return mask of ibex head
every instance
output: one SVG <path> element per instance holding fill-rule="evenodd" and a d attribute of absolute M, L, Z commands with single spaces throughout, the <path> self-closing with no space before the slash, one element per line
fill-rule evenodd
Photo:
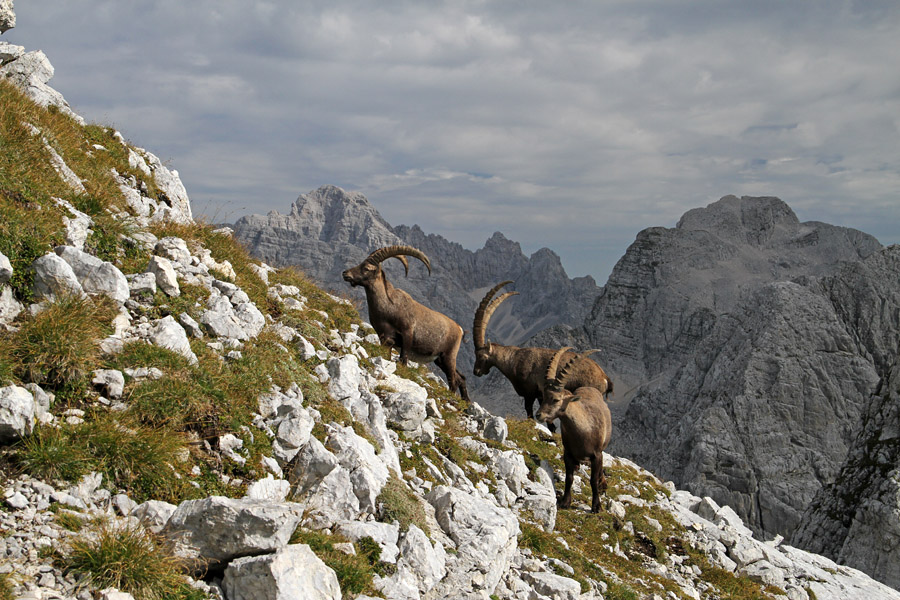
<path fill-rule="evenodd" d="M 360 285 L 364 286 L 369 285 L 377 279 L 381 272 L 381 263 L 385 260 L 392 257 L 396 258 L 402 262 L 408 276 L 409 265 L 406 256 L 412 256 L 422 261 L 431 273 L 430 261 L 426 255 L 417 249 L 410 246 L 394 245 L 381 248 L 373 252 L 361 263 L 355 267 L 345 270 L 342 274 L 344 280 L 354 287 Z"/>
<path fill-rule="evenodd" d="M 545 378 L 545 385 L 543 393 L 543 400 L 537 413 L 536 420 L 551 423 L 563 414 L 570 403 L 578 400 L 578 396 L 566 389 L 567 381 L 572 372 L 572 368 L 579 360 L 587 360 L 590 354 L 599 351 L 599 349 L 592 349 L 586 352 L 574 355 L 559 368 L 560 361 L 565 353 L 573 347 L 564 347 L 556 352 L 549 363 Z"/>
<path fill-rule="evenodd" d="M 485 340 L 485 332 L 491 316 L 503 301 L 509 297 L 518 294 L 518 292 L 507 292 L 493 300 L 493 296 L 503 287 L 514 282 L 510 281 L 504 281 L 487 292 L 476 311 L 473 326 L 473 334 L 475 349 L 475 362 L 473 371 L 476 376 L 482 376 L 487 374 L 493 366 L 491 359 L 491 344 Z"/>

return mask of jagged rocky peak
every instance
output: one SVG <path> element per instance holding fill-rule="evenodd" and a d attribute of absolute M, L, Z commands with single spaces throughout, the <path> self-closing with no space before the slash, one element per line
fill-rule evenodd
<path fill-rule="evenodd" d="M 845 261 L 857 262 L 880 249 L 882 245 L 872 236 L 858 231 L 817 222 L 800 223 L 791 209 L 778 198 L 726 196 L 709 206 L 688 211 L 674 228 L 653 227 L 642 231 L 615 267 L 585 326 L 594 344 L 607 347 L 614 362 L 610 367 L 634 384 L 651 379 L 665 370 L 683 363 L 687 353 L 711 330 L 716 318 L 733 310 L 741 300 L 762 286 L 775 281 L 785 281 L 804 276 L 821 276 L 831 274 Z"/>
<path fill-rule="evenodd" d="M 739 197 L 728 195 L 706 207 L 691 210 L 684 214 L 675 228 L 686 230 L 699 230 L 708 231 L 723 239 L 744 242 L 754 245 L 764 245 L 772 239 L 790 237 L 799 229 L 800 223 L 792 209 L 780 199 L 773 197 Z"/>

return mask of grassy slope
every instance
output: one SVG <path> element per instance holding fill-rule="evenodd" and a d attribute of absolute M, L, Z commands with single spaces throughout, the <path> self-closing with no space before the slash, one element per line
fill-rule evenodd
<path fill-rule="evenodd" d="M 114 308 L 104 301 L 66 299 L 35 317 L 21 315 L 13 331 L 0 332 L 0 384 L 35 382 L 57 397 L 51 411 L 60 418 L 69 408 L 84 411 L 84 422 L 39 428 L 25 442 L 3 449 L 2 480 L 24 471 L 44 480 L 73 482 L 93 470 L 103 474 L 105 487 L 139 501 L 152 498 L 174 502 L 216 494 L 241 496 L 247 484 L 263 476 L 259 457 L 272 454 L 267 436 L 251 424 L 257 397 L 275 384 L 285 388 L 295 381 L 303 390 L 307 404 L 318 409 L 326 420 L 355 426 L 361 435 L 367 434 L 312 376 L 319 359 L 302 360 L 295 347 L 266 332 L 243 346 L 241 359 L 224 362 L 201 339 L 191 342 L 200 362 L 193 366 L 177 354 L 141 343 L 130 344 L 117 356 L 102 355 L 96 341 L 109 333 Z M 115 264 L 127 274 L 144 270 L 149 253 L 120 241 L 131 228 L 109 211 L 123 202 L 110 170 L 144 179 L 144 174 L 128 166 L 127 149 L 108 128 L 94 125 L 83 127 L 63 115 L 37 107 L 9 84 L 0 81 L 0 249 L 11 261 L 16 272 L 10 285 L 23 303 L 31 301 L 32 261 L 64 241 L 63 211 L 51 198 L 63 198 L 95 220 L 86 250 Z M 764 598 L 760 586 L 709 567 L 704 557 L 684 544 L 672 517 L 629 506 L 627 518 L 634 526 L 634 535 L 610 514 L 591 515 L 583 510 L 560 511 L 556 533 L 548 534 L 524 520 L 520 544 L 538 554 L 567 562 L 585 590 L 589 579 L 607 582 L 607 598 L 635 598 L 670 591 L 681 597 L 681 590 L 669 580 L 644 569 L 644 558 L 674 552 L 685 555 L 685 565 L 697 564 L 723 598 Z M 266 297 L 266 287 L 250 268 L 251 257 L 230 238 L 199 224 L 158 226 L 152 231 L 159 237 L 175 235 L 211 250 L 216 261 L 229 260 L 236 270 L 236 281 L 264 313 L 293 327 L 318 346 L 330 346 L 329 329 L 344 331 L 361 320 L 352 305 L 334 300 L 293 269 L 272 273 L 269 282 L 298 286 L 309 301 L 303 311 L 292 311 Z M 494 481 L 475 455 L 457 442 L 464 432 L 455 416 L 466 407 L 458 398 L 424 377 L 424 371 L 400 368 L 400 374 L 426 385 L 442 407 L 453 404 L 433 446 L 411 443 L 412 459 L 401 453 L 404 470 L 415 467 L 423 477 L 422 456 L 439 465 L 438 452 L 462 466 L 472 480 Z M 60 512 L 74 530 L 90 526 L 104 543 L 102 547 L 77 547 L 57 558 L 71 568 L 103 571 L 91 561 L 116 560 L 139 565 L 146 552 L 149 563 L 169 561 L 162 549 L 122 532 L 118 537 L 94 523 Z M 372 592 L 371 577 L 380 567 L 370 548 L 361 548 L 362 560 L 349 561 L 333 549 L 334 540 L 322 540 L 312 532 L 298 532 L 296 539 L 310 543 L 341 575 L 345 593 Z M 160 380 L 126 381 L 126 411 L 110 412 L 99 401 L 89 382 L 93 368 L 157 367 L 165 374 Z M 522 451 L 533 468 L 544 458 L 561 470 L 559 445 L 540 441 L 531 422 L 510 420 L 510 438 Z M 381 499 L 385 507 L 382 518 L 426 526 L 417 500 L 399 480 L 390 482 Z M 625 493 L 650 499 L 666 491 L 656 482 L 627 467 L 609 468 L 610 497 Z M 178 299 L 158 294 L 145 316 L 152 318 L 187 312 L 196 318 L 206 290 L 187 287 Z M 202 442 L 230 432 L 244 440 L 247 462 L 241 465 L 204 452 Z M 33 135 L 26 123 L 34 125 L 85 183 L 86 193 L 75 194 L 52 168 L 41 137 Z M 149 576 L 168 583 L 164 591 L 148 591 L 137 573 L 132 582 L 113 579 L 142 597 L 194 598 L 199 596 L 165 574 Z M 387 356 L 382 348 L 366 344 L 370 356 Z M 662 524 L 662 532 L 650 525 L 649 517 Z M 8 583 L 0 577 L 0 597 Z M 144 181 L 153 195 L 153 181 Z M 319 424 L 313 434 L 324 434 Z"/>

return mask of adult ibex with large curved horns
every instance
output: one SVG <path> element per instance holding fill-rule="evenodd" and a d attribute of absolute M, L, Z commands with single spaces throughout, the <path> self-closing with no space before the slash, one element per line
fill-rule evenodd
<path fill-rule="evenodd" d="M 527 416 L 533 419 L 533 405 L 535 400 L 541 401 L 545 384 L 545 373 L 555 350 L 548 348 L 507 346 L 487 341 L 485 335 L 486 329 L 492 315 L 502 302 L 519 292 L 506 292 L 494 299 L 496 292 L 513 281 L 504 281 L 487 292 L 476 311 L 473 326 L 473 333 L 475 352 L 474 374 L 479 377 L 485 375 L 495 366 L 511 383 L 516 393 L 524 399 L 524 405 Z M 586 358 L 579 360 L 570 367 L 571 373 L 567 381 L 568 390 L 588 386 L 597 388 L 601 393 L 608 394 L 613 391 L 613 384 L 601 367 L 592 360 Z M 574 358 L 576 354 L 568 353 L 566 359 Z"/>
<path fill-rule="evenodd" d="M 558 418 L 561 424 L 561 434 L 563 445 L 563 456 L 566 472 L 564 494 L 556 501 L 559 508 L 569 508 L 572 500 L 572 487 L 574 471 L 586 458 L 591 463 L 592 512 L 599 512 L 600 496 L 605 490 L 607 485 L 603 469 L 603 452 L 610 440 L 612 427 L 610 411 L 600 390 L 593 387 L 580 387 L 571 392 L 568 388 L 573 369 L 579 359 L 586 361 L 594 349 L 569 359 L 558 369 L 561 360 L 571 347 L 566 347 L 556 351 L 548 365 L 542 403 L 537 414 L 537 419 L 549 423 Z"/>
<path fill-rule="evenodd" d="M 393 286 L 387 279 L 381 265 L 388 258 L 396 258 L 402 262 L 408 275 L 409 266 L 406 256 L 417 258 L 431 271 L 430 261 L 424 253 L 410 246 L 395 245 L 381 248 L 373 252 L 360 264 L 343 272 L 343 279 L 353 286 L 364 286 L 369 310 L 369 319 L 379 337 L 381 344 L 390 348 L 397 347 L 400 353 L 400 362 L 405 365 L 410 359 L 419 362 L 434 362 L 446 375 L 450 390 L 458 393 L 463 399 L 468 400 L 465 378 L 456 368 L 457 355 L 464 333 L 462 328 L 452 319 L 417 302 L 406 292 Z"/>

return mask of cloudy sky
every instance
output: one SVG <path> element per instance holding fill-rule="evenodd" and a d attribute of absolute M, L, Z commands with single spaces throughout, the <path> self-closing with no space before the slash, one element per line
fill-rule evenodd
<path fill-rule="evenodd" d="M 51 83 L 86 120 L 116 126 L 131 142 L 151 150 L 182 175 L 196 213 L 217 221 L 232 221 L 248 213 L 287 212 L 296 196 L 328 183 L 364 193 L 391 224 L 415 224 L 476 250 L 497 229 L 532 252 L 545 245 L 560 254 L 570 276 L 592 274 L 601 285 L 641 228 L 673 225 L 686 210 L 711 203 L 724 195 L 776 195 L 787 202 L 801 218 L 862 229 L 887 244 L 900 242 L 900 3 L 893 1 L 838 2 L 613 0 L 392 2 L 253 2 L 230 0 L 16 0 L 17 27 L 1 39 L 46 52 L 57 71 Z"/>

